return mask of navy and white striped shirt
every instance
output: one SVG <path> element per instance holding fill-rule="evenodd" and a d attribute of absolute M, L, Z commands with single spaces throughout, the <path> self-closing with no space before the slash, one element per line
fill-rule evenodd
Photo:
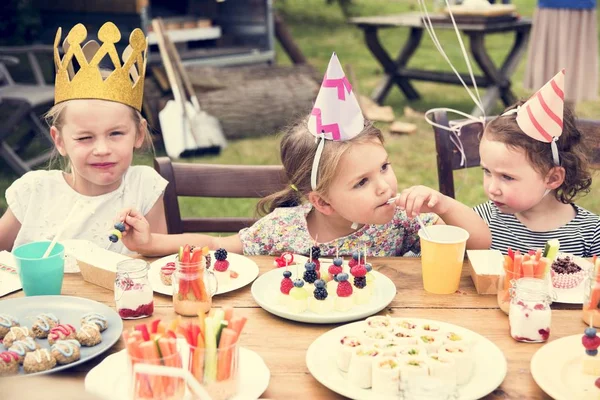
<path fill-rule="evenodd" d="M 502 213 L 492 202 L 490 201 L 474 207 L 474 211 L 489 225 L 492 236 L 491 249 L 496 249 L 507 255 L 508 246 L 515 250 L 519 250 L 523 253 L 533 249 L 543 248 L 549 239 L 558 239 L 560 243 L 560 252 L 568 253 L 582 257 L 591 257 L 595 254 L 600 256 L 600 217 L 583 208 L 573 204 L 576 215 L 571 221 L 555 230 L 543 232 L 531 231 L 525 226 L 512 214 Z"/>

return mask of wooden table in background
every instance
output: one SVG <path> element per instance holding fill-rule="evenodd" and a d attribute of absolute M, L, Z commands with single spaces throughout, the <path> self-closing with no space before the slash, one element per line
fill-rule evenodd
<path fill-rule="evenodd" d="M 420 259 L 412 258 L 371 258 L 374 269 L 388 276 L 397 285 L 397 295 L 391 304 L 379 314 L 400 317 L 429 318 L 459 325 L 487 337 L 503 351 L 508 363 L 508 372 L 503 384 L 485 399 L 535 399 L 548 398 L 534 381 L 529 370 L 531 357 L 540 348 L 541 344 L 527 344 L 515 342 L 508 334 L 508 318 L 497 306 L 496 296 L 481 296 L 477 294 L 466 268 L 464 268 L 459 291 L 451 295 L 436 295 L 423 292 Z M 277 317 L 260 308 L 254 301 L 249 286 L 215 298 L 214 306 L 233 306 L 238 314 L 249 318 L 241 338 L 241 345 L 261 355 L 271 372 L 270 385 L 262 397 L 274 399 L 299 398 L 317 399 L 342 398 L 316 381 L 306 367 L 305 354 L 308 347 L 319 335 L 339 325 L 318 325 L 298 323 Z M 61 294 L 87 298 L 101 302 L 114 309 L 113 292 L 83 281 L 81 274 L 66 274 Z M 582 321 L 580 308 L 553 308 L 550 341 L 569 335 L 582 333 L 585 327 Z M 124 349 L 121 339 L 110 351 L 91 361 L 52 375 L 53 379 L 62 380 L 69 384 L 68 390 L 82 386 L 86 373 L 111 353 Z M 170 320 L 176 317 L 170 297 L 155 294 L 155 311 L 153 317 Z M 251 257 L 259 266 L 261 274 L 272 269 L 273 257 Z M 128 320 L 123 322 L 127 329 L 140 322 Z M 22 291 L 5 297 L 15 298 L 24 296 Z"/>

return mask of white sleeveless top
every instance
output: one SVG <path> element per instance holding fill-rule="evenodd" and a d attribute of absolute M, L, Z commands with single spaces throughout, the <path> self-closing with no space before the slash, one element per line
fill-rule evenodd
<path fill-rule="evenodd" d="M 80 239 L 87 240 L 105 249 L 124 254 L 132 253 L 120 242 L 111 243 L 108 239 L 118 214 L 123 208 L 131 207 L 146 215 L 153 207 L 168 183 L 153 168 L 146 166 L 132 166 L 127 171 L 119 188 L 112 192 L 97 196 L 85 196 L 78 193 L 65 181 L 62 170 L 45 170 L 28 172 L 12 184 L 6 191 L 6 201 L 12 212 L 21 224 L 21 228 L 15 240 L 13 248 L 29 242 L 41 240 L 52 240 L 73 208 L 75 210 L 60 239 Z"/>

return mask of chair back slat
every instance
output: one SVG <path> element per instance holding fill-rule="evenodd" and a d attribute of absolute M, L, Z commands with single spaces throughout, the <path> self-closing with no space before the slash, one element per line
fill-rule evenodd
<path fill-rule="evenodd" d="M 165 191 L 164 198 L 165 211 L 169 233 L 200 232 L 236 232 L 245 227 L 252 225 L 256 220 L 252 218 L 243 217 L 203 218 L 182 218 L 179 206 L 178 197 L 182 196 L 193 197 L 224 198 L 261 198 L 283 189 L 286 181 L 285 174 L 282 166 L 223 165 L 211 164 L 172 163 L 168 157 L 155 158 L 155 168 L 169 183 Z"/>

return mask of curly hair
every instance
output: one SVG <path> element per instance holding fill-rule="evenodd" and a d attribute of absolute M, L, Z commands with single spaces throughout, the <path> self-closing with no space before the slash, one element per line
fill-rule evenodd
<path fill-rule="evenodd" d="M 561 203 L 571 204 L 580 193 L 589 193 L 592 180 L 588 160 L 585 154 L 582 133 L 576 128 L 576 119 L 572 110 L 565 103 L 563 118 L 563 131 L 556 144 L 559 151 L 560 165 L 565 171 L 565 178 L 562 184 L 555 190 L 554 195 Z M 513 149 L 523 149 L 528 160 L 533 168 L 544 177 L 554 166 L 551 147 L 548 143 L 536 140 L 528 136 L 521 130 L 516 121 L 516 113 L 504 116 L 500 116 L 488 123 L 481 137 L 500 142 Z M 508 111 L 522 105 L 525 101 L 519 101 L 504 110 L 503 114 Z"/>
<path fill-rule="evenodd" d="M 308 129 L 308 117 L 303 117 L 284 132 L 280 145 L 280 156 L 289 184 L 286 188 L 260 200 L 256 210 L 258 215 L 265 215 L 280 207 L 291 207 L 300 205 L 312 190 L 311 185 L 311 176 L 312 166 L 318 143 Z M 351 145 L 373 142 L 383 145 L 384 140 L 382 132 L 369 121 L 365 120 L 364 129 L 355 137 L 346 141 L 325 141 L 318 172 L 317 186 L 315 191 L 320 194 L 326 194 L 329 187 L 337 172 L 340 159 Z"/>

